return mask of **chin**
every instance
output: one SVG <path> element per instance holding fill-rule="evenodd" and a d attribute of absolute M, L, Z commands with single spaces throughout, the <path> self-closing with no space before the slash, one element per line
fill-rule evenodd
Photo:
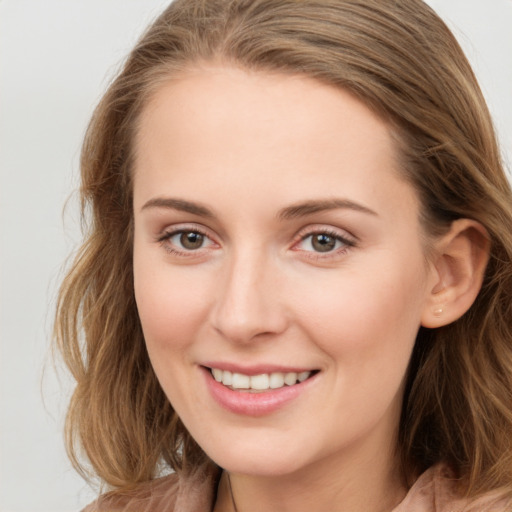
<path fill-rule="evenodd" d="M 308 464 L 303 452 L 295 447 L 291 449 L 279 448 L 274 445 L 264 445 L 255 443 L 248 446 L 238 446 L 232 445 L 223 449 L 214 449 L 206 452 L 211 459 L 218 465 L 231 473 L 243 474 L 247 475 L 265 477 L 273 477 L 289 475 L 301 470 Z"/>

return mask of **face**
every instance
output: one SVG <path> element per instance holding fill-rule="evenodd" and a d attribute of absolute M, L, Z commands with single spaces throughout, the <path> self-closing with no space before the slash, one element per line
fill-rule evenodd
<path fill-rule="evenodd" d="M 432 281 L 423 250 L 417 197 L 411 186 L 401 179 L 388 126 L 349 94 L 310 79 L 213 66 L 195 69 L 160 87 L 142 114 L 136 145 L 137 154 L 134 177 L 134 274 L 136 299 L 150 358 L 163 389 L 192 436 L 215 462 L 233 472 L 263 475 L 291 474 L 305 468 L 357 458 L 373 460 L 393 450 L 401 406 L 404 378 Z"/>

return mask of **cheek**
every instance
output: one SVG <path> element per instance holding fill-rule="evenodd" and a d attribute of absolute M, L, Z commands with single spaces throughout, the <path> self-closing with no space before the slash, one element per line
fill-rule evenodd
<path fill-rule="evenodd" d="M 411 270 L 404 272 L 404 267 L 398 262 L 392 261 L 388 264 L 383 258 L 377 266 L 365 265 L 359 270 L 343 272 L 338 280 L 334 278 L 324 283 L 325 286 L 307 286 L 309 293 L 296 295 L 301 302 L 296 308 L 301 311 L 304 326 L 326 352 L 335 356 L 341 355 L 345 358 L 359 358 L 363 352 L 368 356 L 373 353 L 383 353 L 394 354 L 401 349 L 405 356 L 409 355 L 419 328 L 424 296 L 424 284 L 422 272 L 414 272 L 423 265 L 410 265 Z"/>
<path fill-rule="evenodd" d="M 193 397 L 195 391 L 188 385 L 190 378 L 188 372 L 191 366 L 193 356 L 190 349 L 197 337 L 205 315 L 205 292 L 186 272 L 176 271 L 164 263 L 151 262 L 147 259 L 134 257 L 134 288 L 138 311 L 149 356 L 158 379 L 169 400 L 177 410 L 183 410 L 184 397 Z M 196 402 L 200 398 L 195 396 Z"/>
<path fill-rule="evenodd" d="M 142 257 L 138 258 L 136 252 L 134 260 L 134 289 L 139 315 L 147 345 L 150 351 L 174 351 L 187 346 L 193 338 L 194 331 L 203 319 L 207 309 L 206 298 L 208 294 L 205 279 L 182 270 L 175 271 L 168 265 L 152 262 Z"/>

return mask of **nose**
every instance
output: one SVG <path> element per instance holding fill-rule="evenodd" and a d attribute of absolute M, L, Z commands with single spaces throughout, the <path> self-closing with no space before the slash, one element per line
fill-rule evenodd
<path fill-rule="evenodd" d="M 220 285 L 212 312 L 212 323 L 215 330 L 228 340 L 238 343 L 248 343 L 258 338 L 262 338 L 282 333 L 287 327 L 287 315 L 281 299 L 280 281 L 278 271 L 272 264 L 269 258 L 259 257 L 247 253 L 233 256 L 232 261 L 228 263 L 219 277 Z"/>

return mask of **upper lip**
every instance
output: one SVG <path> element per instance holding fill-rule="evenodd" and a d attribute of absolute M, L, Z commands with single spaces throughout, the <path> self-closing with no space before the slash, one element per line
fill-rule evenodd
<path fill-rule="evenodd" d="M 271 364 L 260 364 L 244 365 L 228 362 L 205 362 L 200 365 L 210 369 L 214 368 L 234 373 L 238 373 L 250 376 L 280 372 L 285 373 L 299 373 L 307 371 L 315 371 L 315 368 L 300 366 L 294 366 Z"/>

